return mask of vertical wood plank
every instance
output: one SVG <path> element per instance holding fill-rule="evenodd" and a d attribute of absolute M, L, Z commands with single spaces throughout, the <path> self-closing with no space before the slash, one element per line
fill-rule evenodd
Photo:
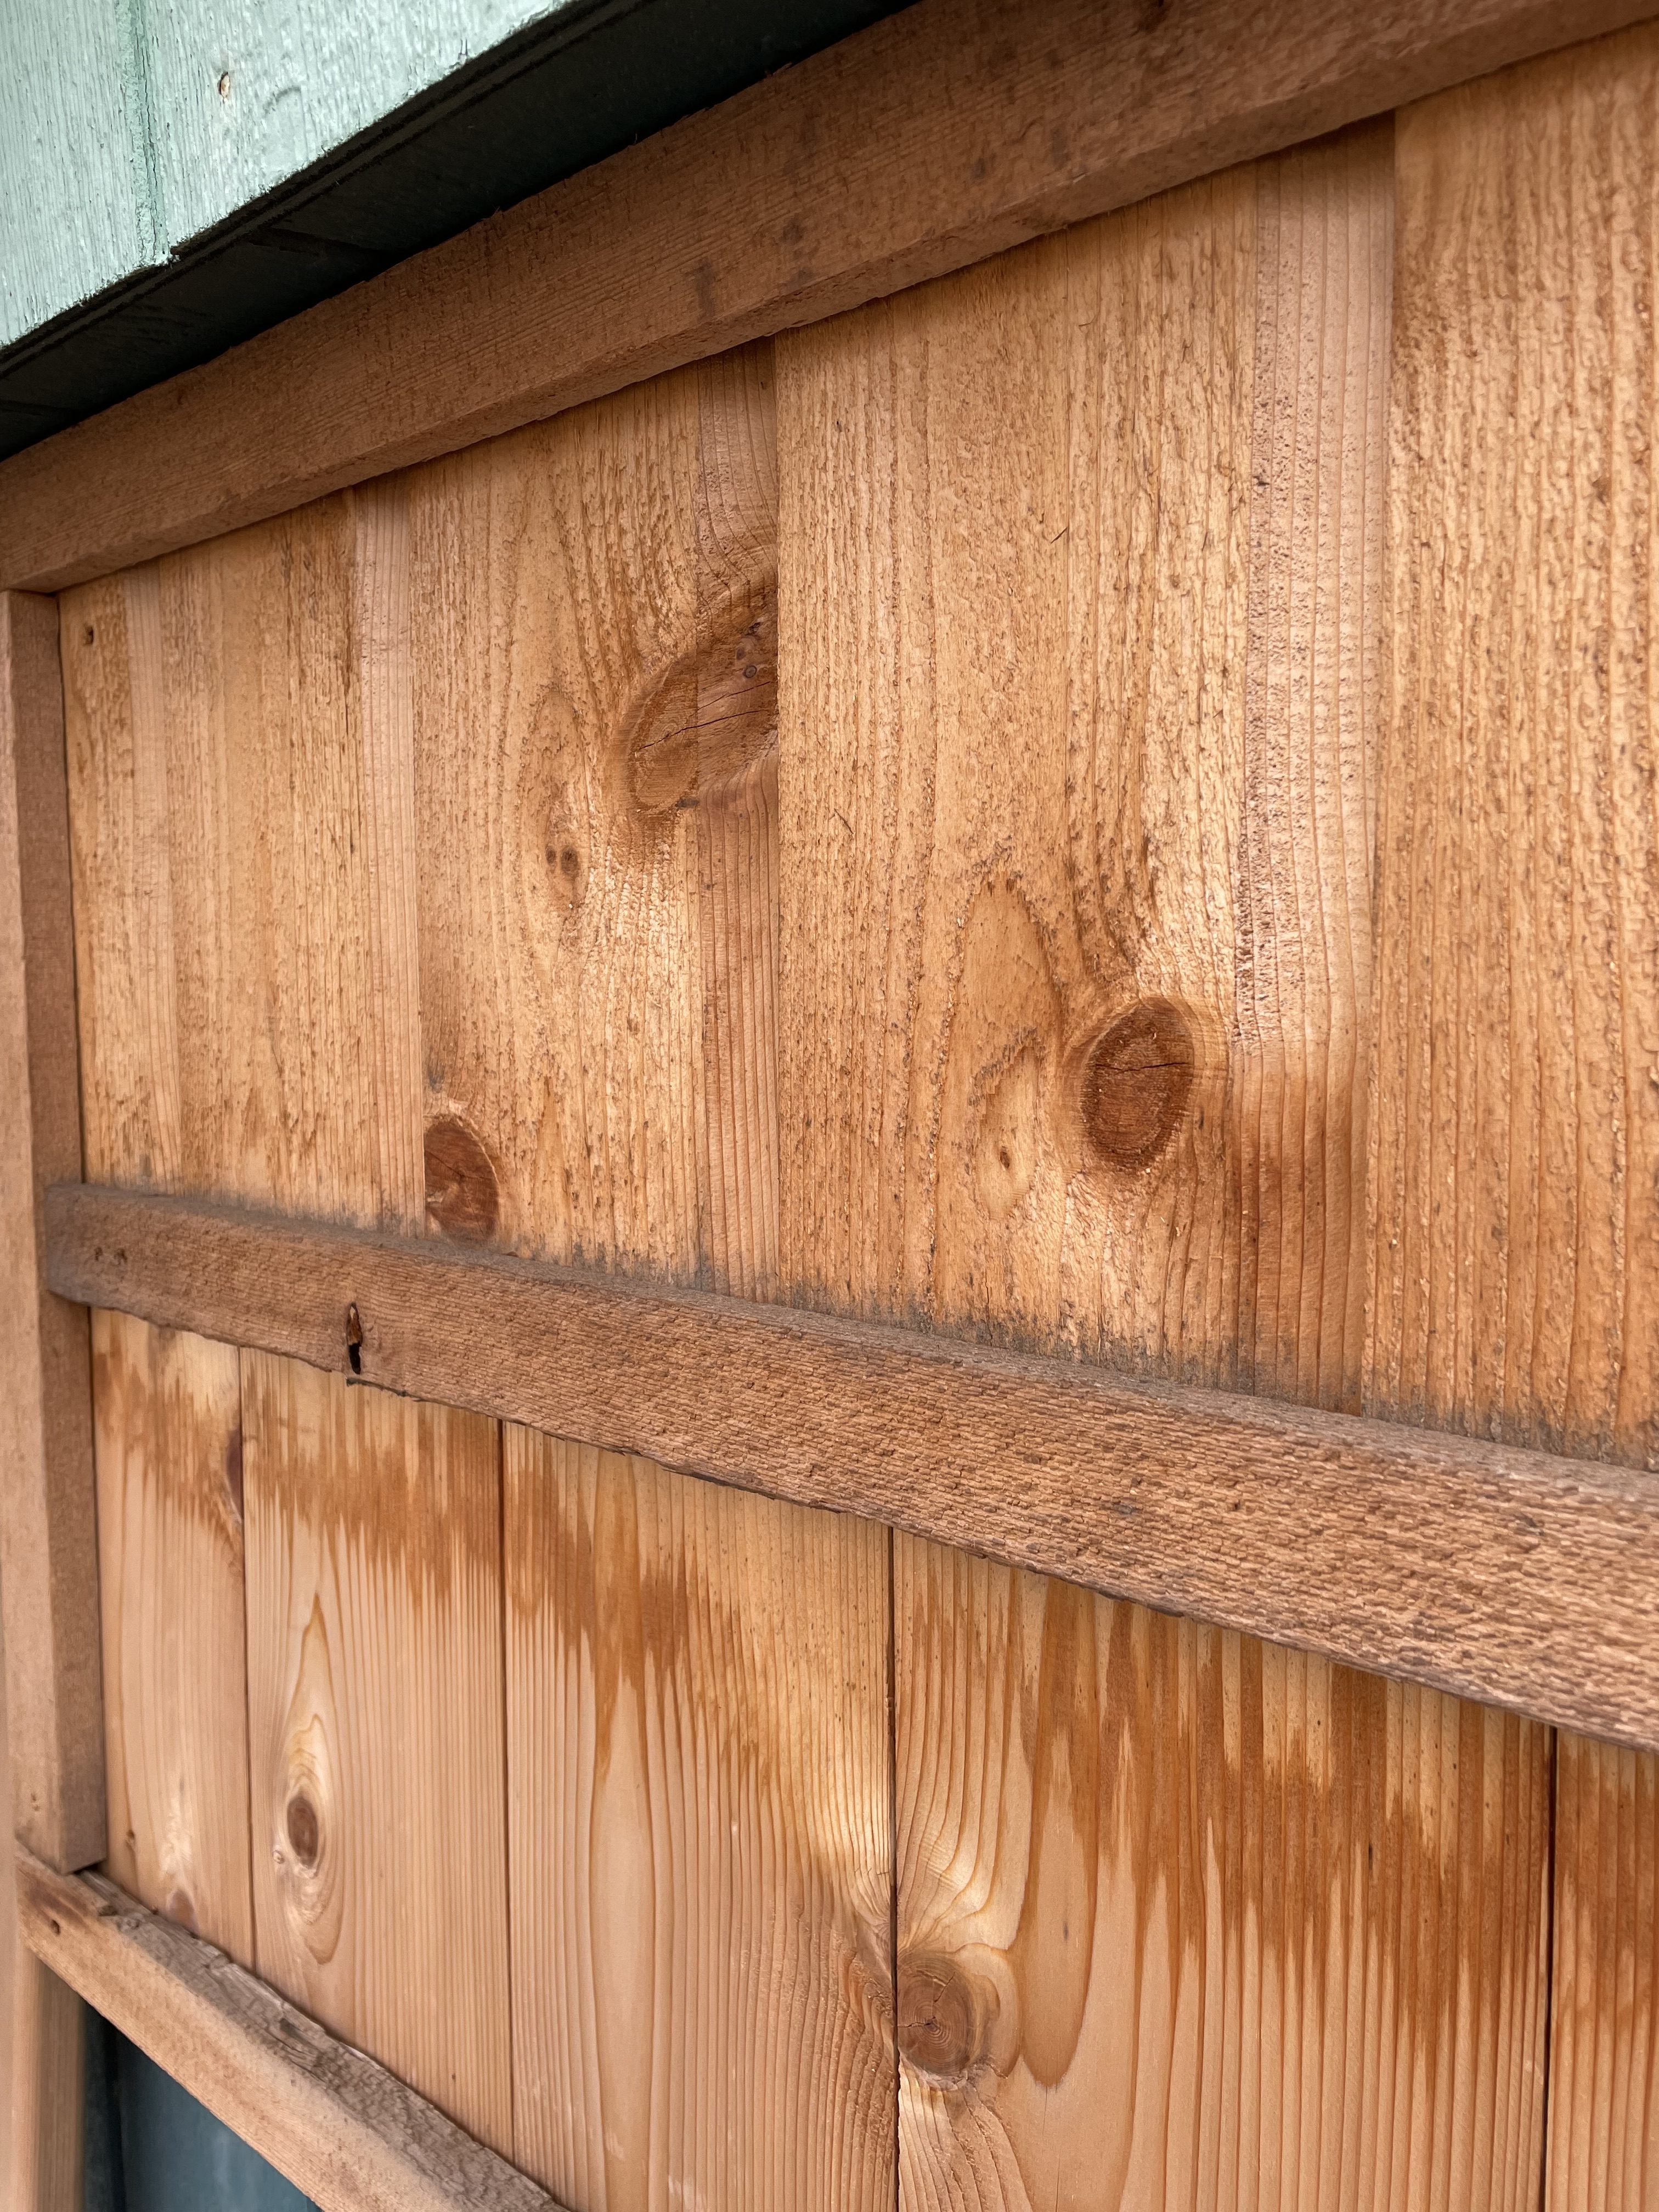
<path fill-rule="evenodd" d="M 492 2148 L 511 2151 L 513 2128 L 508 2011 L 499 1442 L 491 1421 L 391 1396 L 264 1355 L 242 1355 L 247 1571 L 250 1763 L 253 1778 L 253 1889 L 258 1972 L 336 2033 L 367 2050 Z"/>
<path fill-rule="evenodd" d="M 411 480 L 411 554 L 428 1220 L 436 1232 L 555 1255 L 631 1261 L 685 1279 L 699 1267 L 700 1000 L 694 810 L 697 647 L 694 496 L 697 441 L 695 377 L 655 384 L 420 471 Z"/>
<path fill-rule="evenodd" d="M 91 1863 L 103 1851 L 104 1803 L 87 1316 L 45 1291 L 40 1199 L 50 1182 L 78 1177 L 82 1159 L 63 702 L 55 605 L 10 593 L 0 599 L 0 1267 L 13 1291 L 0 1361 L 0 1550 L 8 1634 L 6 1686 L 15 1830 L 40 1857 L 65 1870 Z"/>
<path fill-rule="evenodd" d="M 1393 462 L 1395 708 L 1382 780 L 1372 1316 L 1367 1401 L 1378 1412 L 1659 1468 L 1659 749 L 1655 732 L 1654 266 L 1659 246 L 1659 33 L 1645 27 L 1430 101 L 1401 117 Z M 1547 2201 L 1559 2212 L 1650 2204 L 1659 2187 L 1655 1761 L 1563 1735 L 1558 1750 Z"/>
<path fill-rule="evenodd" d="M 809 1297 L 1348 1407 L 1361 1390 L 1371 811 L 1380 673 L 1391 146 L 1384 130 L 1236 173 L 780 343 L 784 1273 Z M 1546 1737 L 1522 1724 L 900 1540 L 894 1553 L 902 2200 L 908 2204 L 1522 2204 L 1536 2191 L 1547 1830 Z"/>
<path fill-rule="evenodd" d="M 419 472 L 410 489 L 429 1224 L 439 1233 L 559 1255 L 576 1254 L 757 1294 L 777 1270 L 775 447 L 770 349 L 760 347 Z M 515 2127 L 520 2160 L 578 2208 L 880 2202 L 893 2188 L 893 2061 L 884 1988 L 890 1899 L 885 1536 L 847 1522 L 714 1492 L 678 1475 L 508 1430 L 505 1441 Z"/>
<path fill-rule="evenodd" d="M 240 1372 L 234 1349 L 188 1335 L 152 1328 L 131 1316 L 100 1312 L 92 1318 L 109 1835 L 106 1869 L 132 1895 L 189 1927 L 245 1965 L 252 1964 Z"/>
<path fill-rule="evenodd" d="M 890 1877 L 886 1673 L 886 1533 L 873 1526 L 802 1511 L 509 1426 L 506 1443 L 516 2086 L 519 2160 L 582 2212 L 704 2203 L 736 2208 L 878 2205 L 892 2199 L 893 2075 L 885 1960 Z"/>
<path fill-rule="evenodd" d="M 79 1997 L 20 1943 L 17 1953 L 12 2018 L 13 2070 L 10 2088 L 12 2156 L 10 2203 L 15 2212 L 84 2212 L 84 2115 L 86 2091 L 86 2014 Z"/>
<path fill-rule="evenodd" d="M 272 523 L 64 595 L 64 624 L 82 1047 L 91 1075 L 86 1107 L 88 1173 L 100 1179 L 203 1192 L 363 1222 L 411 1225 L 421 1212 L 406 543 L 400 486 L 392 483 L 322 502 Z"/>

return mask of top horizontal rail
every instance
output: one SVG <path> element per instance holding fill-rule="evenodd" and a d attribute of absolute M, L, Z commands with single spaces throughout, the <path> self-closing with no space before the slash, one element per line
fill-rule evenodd
<path fill-rule="evenodd" d="M 60 1185 L 46 1199 L 49 1281 L 59 1295 L 313 1364 L 797 1502 L 850 1511 L 1000 1559 L 1632 1744 L 1659 1747 L 1659 1480 L 1644 1473 L 1229 1394 L 1139 1381 L 1091 1366 L 511 1257 L 166 1197 Z"/>
<path fill-rule="evenodd" d="M 819 319 L 1236 162 L 1265 155 L 1516 62 L 1659 14 L 1659 0 L 1284 0 L 1268 11 L 1214 0 L 1150 9 L 1119 0 L 920 0 L 895 16 L 196 368 L 0 465 L 0 586 L 51 591 L 284 512 L 319 495 L 459 447 L 770 332 Z"/>

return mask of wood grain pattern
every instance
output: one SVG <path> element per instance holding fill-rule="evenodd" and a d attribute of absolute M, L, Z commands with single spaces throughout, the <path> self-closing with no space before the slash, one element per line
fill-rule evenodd
<path fill-rule="evenodd" d="M 499 1443 L 494 1423 L 348 1384 L 299 1365 L 247 1353 L 242 1359 L 254 1915 L 258 1972 L 334 2033 L 370 2051 L 474 2136 L 505 2152 L 513 2145 L 508 2002 Z"/>
<path fill-rule="evenodd" d="M 862 1515 L 983 1554 L 1639 1745 L 1659 1745 L 1652 1658 L 1659 1499 L 1645 1478 L 1611 1468 L 1246 1396 L 1123 1377 L 1114 1371 L 696 1293 L 662 1293 L 609 1275 L 125 1194 L 58 1190 L 48 1197 L 53 1282 L 61 1294 L 292 1357 L 344 1376 L 355 1350 L 366 1379 L 795 1501 Z M 343 1316 L 356 1304 L 363 1341 L 349 1348 Z"/>
<path fill-rule="evenodd" d="M 1652 0 L 1395 0 L 1359 11 L 1338 0 L 1295 0 L 1263 22 L 1220 0 L 1156 13 L 1089 0 L 927 0 L 231 351 L 9 460 L 0 471 L 0 584 L 53 590 L 294 508 L 304 501 L 507 430 L 688 362 L 890 294 L 1059 228 L 1646 15 Z"/>
<path fill-rule="evenodd" d="M 86 2093 L 85 2016 L 80 1996 L 29 1950 L 20 1948 L 12 2002 L 13 2069 L 9 2084 L 11 2155 L 9 2201 L 16 2212 L 84 2212 L 84 2125 Z"/>
<path fill-rule="evenodd" d="M 8 1288 L 7 1322 L 0 1337 L 0 1556 L 10 1639 L 5 1685 L 15 1831 L 52 1864 L 74 1868 L 101 1855 L 105 1825 L 87 1317 L 46 1292 L 43 1196 L 49 1183 L 80 1173 L 82 1158 L 62 686 L 58 661 L 58 611 L 50 602 L 12 594 L 0 596 L 0 1272 Z"/>
<path fill-rule="evenodd" d="M 94 1383 L 109 1835 L 106 1869 L 131 1892 L 247 1965 L 252 1962 L 240 1368 L 235 1350 L 197 1337 L 155 1330 L 127 1316 L 100 1311 L 93 1318 Z"/>
<path fill-rule="evenodd" d="M 428 1225 L 452 1243 L 623 1263 L 752 1293 L 775 1280 L 777 1237 L 775 469 L 769 349 L 755 349 L 421 472 L 410 490 L 427 1142 Z M 869 1978 L 883 1974 L 889 1891 L 885 1540 L 778 1505 L 714 1498 L 663 1469 L 598 1463 L 570 1448 L 510 1431 L 507 1453 L 515 2137 L 521 2160 L 582 2206 L 811 2203 L 891 2189 L 891 2035 Z M 379 1316 L 360 1300 L 366 1373 L 379 1358 Z M 820 1792 L 799 1765 L 806 1744 L 831 1762 Z M 848 1731 L 834 1746 L 812 1716 L 830 1710 Z M 803 1578 L 823 1581 L 823 1607 L 802 1603 Z"/>
<path fill-rule="evenodd" d="M 783 811 L 784 996 L 802 1014 L 781 1075 L 790 1168 L 783 1237 L 807 1293 L 1205 1380 L 1352 1403 L 1358 1383 L 1358 1213 L 1349 1158 L 1358 1034 L 1368 998 L 1369 750 L 1376 694 L 1389 229 L 1387 138 L 1370 135 L 1322 154 L 1227 176 L 786 343 L 786 726 L 797 746 Z"/>
<path fill-rule="evenodd" d="M 890 2203 L 893 2178 L 893 2063 L 887 1957 L 890 1885 L 885 1531 L 699 1483 L 653 1465 L 507 1428 L 505 1437 L 514 1918 L 516 2125 L 520 2162 L 586 2212 L 692 2203 L 757 2208 Z"/>
<path fill-rule="evenodd" d="M 1360 1389 L 1373 750 L 1379 700 L 1391 167 L 1389 135 L 1370 132 L 1211 182 L 780 344 L 784 933 L 784 1262 L 806 1295 L 1182 1377 L 1352 1407 Z M 908 2204 L 1524 2203 L 1537 2189 L 1548 1829 L 1547 1732 L 900 1540 L 895 1553 L 902 2202 Z M 1322 1516 L 1304 1461 L 1281 1493 L 1304 1608 L 1322 1578 L 1307 1554 Z"/>
<path fill-rule="evenodd" d="M 21 1941 L 15 1899 L 0 1913 L 0 2190 L 14 2212 L 82 2212 L 84 2100 L 81 2002 L 47 1972 Z M 11 1834 L 10 1765 L 4 1751 L 5 1709 L 0 1704 L 0 1833 Z"/>
<path fill-rule="evenodd" d="M 1402 117 L 1399 148 L 1401 239 L 1393 466 L 1396 714 L 1383 774 L 1370 1402 L 1400 1416 L 1659 1468 L 1659 756 L 1653 704 L 1654 504 L 1650 434 L 1656 375 L 1651 317 L 1659 40 L 1649 28 L 1496 79 Z M 1559 1745 L 1547 2202 L 1561 2210 L 1650 2203 L 1657 2187 L 1653 1764 L 1565 1734 Z"/>
<path fill-rule="evenodd" d="M 73 825 L 81 1042 L 88 1069 L 87 1146 L 95 1172 L 158 1188 L 211 1191 L 362 1220 L 415 1224 L 421 1218 L 406 539 L 396 486 L 373 488 L 64 597 L 63 629 Z"/>
<path fill-rule="evenodd" d="M 903 2203 L 972 2206 L 1529 2205 L 1536 2202 L 1548 1830 L 1535 1724 L 909 1541 L 897 1558 Z"/>
<path fill-rule="evenodd" d="M 16 1876 L 21 1928 L 27 1944 L 115 2026 L 328 2212 L 457 2212 L 457 2208 L 487 2205 L 504 2212 L 559 2212 L 551 2198 L 371 2059 L 336 2039 L 264 1984 L 175 1923 L 149 1912 L 101 1876 L 61 1877 L 20 1850 Z"/>

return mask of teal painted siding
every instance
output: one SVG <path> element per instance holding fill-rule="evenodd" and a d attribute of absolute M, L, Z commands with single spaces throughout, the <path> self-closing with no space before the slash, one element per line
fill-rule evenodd
<path fill-rule="evenodd" d="M 514 31 L 562 10 L 569 0 L 150 0 L 148 39 L 156 135 L 156 186 L 170 242 L 182 244 L 277 185 Z"/>
<path fill-rule="evenodd" d="M 0 0 L 0 345 L 9 342 L 156 258 L 157 246 L 144 154 L 146 119 L 134 82 L 126 9 L 118 0 Z"/>
<path fill-rule="evenodd" d="M 577 3 L 577 0 L 0 0 L 0 347 L 167 256 L 276 186 L 512 33 Z"/>

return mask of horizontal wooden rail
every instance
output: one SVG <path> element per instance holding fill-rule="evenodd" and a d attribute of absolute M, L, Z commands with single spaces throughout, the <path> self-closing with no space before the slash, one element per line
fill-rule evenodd
<path fill-rule="evenodd" d="M 1659 1746 L 1659 1477 L 1240 1395 L 1134 1381 L 1109 1370 L 490 1254 L 163 1197 L 63 1185 L 46 1199 L 49 1280 L 60 1295 L 307 1363 L 792 1500 L 853 1512 L 1031 1569 L 1638 1745 Z"/>
<path fill-rule="evenodd" d="M 1129 0 L 921 0 L 892 17 L 191 370 L 0 465 L 0 584 L 49 591 L 286 510 L 322 493 L 441 453 L 755 337 L 823 318 L 998 252 L 1026 239 L 1659 12 L 1659 0 L 1278 0 L 1271 9 L 1200 0 L 1166 8 Z"/>
<path fill-rule="evenodd" d="M 212 1946 L 142 1905 L 101 1876 L 58 1875 L 19 1844 L 15 1851 L 19 1926 L 27 1947 L 56 1974 L 327 2212 L 447 2212 L 486 2205 L 494 2212 L 561 2212 L 553 2198 L 367 2057 L 335 2039 Z"/>

